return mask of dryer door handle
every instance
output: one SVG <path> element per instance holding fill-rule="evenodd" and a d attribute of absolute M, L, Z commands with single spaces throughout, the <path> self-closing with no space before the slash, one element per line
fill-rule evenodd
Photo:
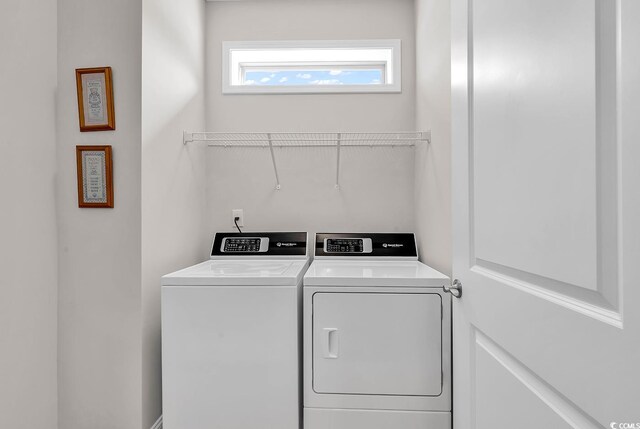
<path fill-rule="evenodd" d="M 339 353 L 338 328 L 323 328 L 323 337 L 323 357 L 326 359 L 337 359 Z"/>

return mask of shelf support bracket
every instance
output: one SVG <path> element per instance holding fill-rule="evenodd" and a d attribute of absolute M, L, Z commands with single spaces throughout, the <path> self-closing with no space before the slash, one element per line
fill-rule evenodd
<path fill-rule="evenodd" d="M 274 152 L 271 133 L 267 133 L 267 137 L 271 156 L 275 174 L 276 182 L 276 190 L 280 190 L 281 188 L 275 157 Z"/>
<path fill-rule="evenodd" d="M 428 144 L 432 143 L 431 142 L 431 131 L 420 132 L 421 136 L 421 140 L 426 142 Z"/>
<path fill-rule="evenodd" d="M 186 144 L 194 141 L 193 138 L 193 134 L 187 131 L 183 131 L 183 145 L 187 145 Z"/>
<path fill-rule="evenodd" d="M 336 144 L 337 150 L 337 157 L 336 174 L 336 178 L 335 189 L 340 189 L 339 183 L 340 163 L 341 142 L 341 137 L 342 137 L 341 133 L 337 133 L 337 140 Z"/>

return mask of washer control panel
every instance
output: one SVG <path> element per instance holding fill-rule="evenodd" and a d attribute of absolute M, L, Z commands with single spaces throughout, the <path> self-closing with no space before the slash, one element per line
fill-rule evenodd
<path fill-rule="evenodd" d="M 269 247 L 269 237 L 224 237 L 221 247 L 221 252 L 225 253 L 242 252 L 249 252 L 253 253 L 266 252 Z"/>
<path fill-rule="evenodd" d="M 397 258 L 417 260 L 417 249 L 415 235 L 412 233 L 317 233 L 315 241 L 315 257 L 337 258 L 344 257 L 355 257 L 374 258 L 379 257 L 388 259 L 393 258 Z"/>
<path fill-rule="evenodd" d="M 211 258 L 236 258 L 243 257 L 254 258 L 271 257 L 275 256 L 287 258 L 304 258 L 308 256 L 307 245 L 307 232 L 250 232 L 246 233 L 232 232 L 220 232 L 215 234 L 210 254 Z"/>
<path fill-rule="evenodd" d="M 327 253 L 372 253 L 372 242 L 371 238 L 325 238 L 324 243 L 324 251 Z"/>

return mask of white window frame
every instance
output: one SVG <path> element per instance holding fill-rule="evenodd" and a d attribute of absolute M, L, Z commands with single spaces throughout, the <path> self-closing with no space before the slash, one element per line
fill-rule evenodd
<path fill-rule="evenodd" d="M 228 41 L 222 43 L 222 94 L 273 94 L 356 93 L 401 93 L 401 41 L 397 39 L 381 39 L 379 40 L 325 40 L 303 41 L 296 40 L 288 41 Z M 333 85 L 243 85 L 242 81 L 245 69 L 262 70 L 303 69 L 311 67 L 315 70 L 324 68 L 333 70 L 343 68 L 381 68 L 383 72 L 384 82 L 379 84 Z M 314 60 L 310 58 L 289 63 L 285 61 L 269 61 L 269 50 L 306 50 L 317 51 L 332 51 L 338 58 L 342 51 L 362 49 L 362 59 L 337 58 L 329 60 Z M 242 51 L 261 51 L 265 51 L 262 59 L 247 63 L 242 60 Z M 233 55 L 236 51 L 240 55 Z"/>

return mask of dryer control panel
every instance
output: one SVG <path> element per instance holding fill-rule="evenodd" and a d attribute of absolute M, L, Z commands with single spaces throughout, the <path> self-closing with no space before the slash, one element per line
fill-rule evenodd
<path fill-rule="evenodd" d="M 260 232 L 238 233 L 231 232 L 229 233 L 216 233 L 214 237 L 211 253 L 211 258 L 222 257 L 250 257 L 265 256 L 272 257 L 276 256 L 289 257 L 307 257 L 307 232 Z"/>
<path fill-rule="evenodd" d="M 368 257 L 373 258 L 377 257 L 392 258 L 417 259 L 417 248 L 414 233 L 316 233 L 315 257 Z"/>
<path fill-rule="evenodd" d="M 371 238 L 326 238 L 324 241 L 324 253 L 372 253 L 372 242 Z"/>

